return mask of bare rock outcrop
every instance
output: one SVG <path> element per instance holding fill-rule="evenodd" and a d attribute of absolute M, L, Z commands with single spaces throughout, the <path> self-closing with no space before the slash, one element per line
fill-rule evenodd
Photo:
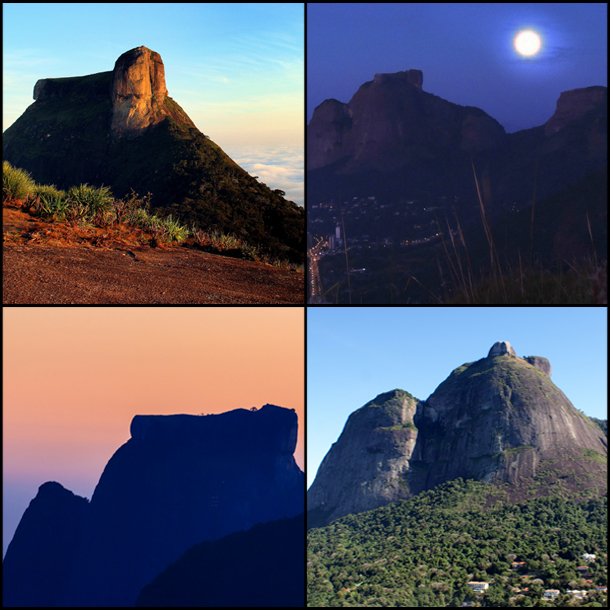
<path fill-rule="evenodd" d="M 590 111 L 598 107 L 607 105 L 607 88 L 600 86 L 594 86 L 562 92 L 560 95 L 555 112 L 545 125 L 545 136 L 558 132 L 570 123 L 580 118 Z"/>
<path fill-rule="evenodd" d="M 423 91 L 423 73 L 419 70 L 375 74 L 373 80 L 363 84 L 347 104 L 328 99 L 315 109 L 307 130 L 308 147 L 307 166 L 310 171 L 342 161 L 340 173 L 350 173 L 366 170 L 389 171 L 409 164 L 418 159 L 446 155 L 449 150 L 456 148 L 467 151 L 480 151 L 495 147 L 503 143 L 506 135 L 501 125 L 480 109 L 460 106 Z"/>
<path fill-rule="evenodd" d="M 510 343 L 506 341 L 501 341 L 495 343 L 492 347 L 489 352 L 488 357 L 498 356 L 499 355 L 508 354 L 516 357 L 516 354 Z"/>
<path fill-rule="evenodd" d="M 148 127 L 162 121 L 166 115 L 164 104 L 165 98 L 168 94 L 165 82 L 165 72 L 163 62 L 160 55 L 144 46 L 127 51 L 117 59 L 114 69 L 111 96 L 113 107 L 113 112 L 111 126 L 111 132 L 114 137 L 135 137 Z"/>
<path fill-rule="evenodd" d="M 61 606 L 133 606 L 142 587 L 195 544 L 251 528 L 254 524 L 295 516 L 304 510 L 304 475 L 292 457 L 296 444 L 297 418 L 295 410 L 266 405 L 257 411 L 243 409 L 212 415 L 134 416 L 131 427 L 131 438 L 115 452 L 106 466 L 90 502 L 75 497 L 55 483 L 46 483 L 24 516 L 9 550 L 20 562 L 12 561 L 11 579 L 19 586 L 11 588 L 9 599 L 14 605 Z M 33 545 L 37 537 L 43 541 Z"/>
<path fill-rule="evenodd" d="M 348 514 L 370 510 L 410 496 L 406 475 L 409 470 L 409 461 L 417 439 L 417 432 L 413 420 L 418 400 L 405 391 L 396 389 L 378 396 L 350 415 L 342 434 L 325 457 L 307 496 L 308 525 L 323 524 Z"/>

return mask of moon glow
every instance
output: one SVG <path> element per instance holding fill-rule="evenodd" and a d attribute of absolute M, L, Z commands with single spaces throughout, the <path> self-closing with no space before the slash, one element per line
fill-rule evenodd
<path fill-rule="evenodd" d="M 532 56 L 539 52 L 541 45 L 540 37 L 534 32 L 530 30 L 522 31 L 514 38 L 514 47 L 517 52 L 524 56 Z"/>

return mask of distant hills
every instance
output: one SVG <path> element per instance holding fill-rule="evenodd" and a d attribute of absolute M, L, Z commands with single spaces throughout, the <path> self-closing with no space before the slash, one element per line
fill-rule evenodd
<path fill-rule="evenodd" d="M 205 229 L 234 234 L 278 258 L 300 262 L 304 260 L 305 210 L 301 207 L 284 199 L 282 191 L 272 190 L 252 177 L 225 154 L 221 148 L 200 132 L 182 108 L 169 96 L 166 88 L 164 66 L 159 54 L 141 45 L 118 57 L 114 70 L 82 77 L 41 79 L 34 87 L 34 102 L 3 135 L 3 155 L 13 166 L 28 171 L 36 181 L 63 189 L 84 183 L 96 186 L 110 186 L 114 197 L 123 197 L 132 189 L 143 196 L 151 192 L 153 208 Z"/>

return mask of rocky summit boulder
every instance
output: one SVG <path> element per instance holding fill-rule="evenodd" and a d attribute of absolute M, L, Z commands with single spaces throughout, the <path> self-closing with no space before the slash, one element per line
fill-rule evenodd
<path fill-rule="evenodd" d="M 343 515 L 364 511 L 412 496 L 457 478 L 472 479 L 503 486 L 508 500 L 515 501 L 534 495 L 604 493 L 607 486 L 607 438 L 593 421 L 576 409 L 550 379 L 551 367 L 547 359 L 535 356 L 519 358 L 509 342 L 495 343 L 486 358 L 457 367 L 426 401 L 417 401 L 401 390 L 381 395 L 351 415 L 340 437 L 327 454 L 308 493 L 308 527 L 324 525 Z M 396 401 L 405 403 L 409 408 L 400 408 Z"/>
<path fill-rule="evenodd" d="M 297 515 L 304 510 L 304 474 L 295 463 L 293 455 L 297 436 L 297 416 L 294 410 L 266 404 L 257 411 L 240 409 L 217 415 L 135 416 L 131 426 L 131 437 L 109 460 L 86 510 L 83 531 L 70 531 L 61 537 L 78 542 L 64 549 L 61 541 L 30 551 L 29 557 L 35 556 L 34 565 L 46 565 L 57 559 L 56 569 L 63 574 L 49 606 L 133 606 L 141 589 L 193 545 L 206 540 L 215 540 L 236 531 L 249 529 L 255 524 Z M 40 577 L 31 579 L 27 590 L 18 589 L 12 598 L 15 605 L 23 605 L 33 593 L 40 601 L 47 579 Z M 24 582 L 23 570 L 30 568 L 22 566 L 12 569 L 16 582 Z M 29 555 L 15 538 L 15 556 Z M 51 520 L 63 525 L 67 518 L 61 510 Z M 39 516 L 30 526 L 35 533 L 41 529 Z M 51 531 L 53 523 L 47 523 L 46 529 Z"/>

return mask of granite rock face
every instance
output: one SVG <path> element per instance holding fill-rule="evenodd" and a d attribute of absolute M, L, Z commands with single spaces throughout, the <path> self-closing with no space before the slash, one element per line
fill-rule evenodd
<path fill-rule="evenodd" d="M 487 358 L 500 355 L 507 354 L 514 356 L 516 356 L 516 354 L 510 343 L 505 341 L 497 342 L 492 346 Z"/>
<path fill-rule="evenodd" d="M 385 418 L 371 423 L 363 417 L 371 408 L 366 406 L 351 415 L 341 436 L 326 456 L 308 493 L 308 523 L 310 527 L 323 525 L 345 514 L 359 512 L 412 496 L 458 477 L 475 479 L 490 483 L 509 483 L 508 493 L 511 500 L 521 499 L 529 494 L 542 495 L 595 488 L 602 494 L 606 488 L 607 458 L 607 439 L 594 423 L 574 407 L 563 393 L 550 380 L 551 367 L 547 359 L 538 357 L 518 358 L 509 342 L 498 342 L 491 349 L 488 357 L 456 368 L 426 401 L 410 401 L 410 409 L 390 421 Z M 407 394 L 395 389 L 395 396 Z M 363 418 L 363 425 L 354 425 Z M 407 435 L 409 428 L 417 431 Z"/>
<path fill-rule="evenodd" d="M 332 108 L 328 106 L 329 99 L 316 108 L 307 130 L 308 147 L 307 168 L 311 170 L 342 161 L 341 173 L 375 169 L 385 171 L 407 164 L 417 158 L 446 153 L 453 148 L 466 151 L 478 151 L 501 145 L 505 137 L 504 129 L 494 119 L 478 108 L 460 106 L 423 91 L 423 74 L 418 69 L 389 74 L 376 74 L 373 80 L 362 85 L 347 105 L 332 99 Z"/>
<path fill-rule="evenodd" d="M 320 466 L 314 482 L 308 492 L 307 500 L 308 510 L 316 512 L 318 522 L 325 523 L 351 513 L 370 510 L 397 500 L 411 497 L 406 477 L 409 467 L 409 461 L 416 443 L 417 431 L 412 421 L 419 401 L 401 389 L 380 395 L 350 415 L 343 431 L 337 442 L 333 445 Z M 310 513 L 308 519 L 309 523 L 314 513 Z"/>
<path fill-rule="evenodd" d="M 114 68 L 111 95 L 113 106 L 113 112 L 111 126 L 111 132 L 114 137 L 135 137 L 148 127 L 164 120 L 166 115 L 164 103 L 167 94 L 164 65 L 159 54 L 145 47 L 141 46 L 125 53 L 118 58 Z"/>
<path fill-rule="evenodd" d="M 258 412 L 241 409 L 217 415 L 135 416 L 131 426 L 131 437 L 112 457 L 106 466 L 87 509 L 86 523 L 77 546 L 71 554 L 65 585 L 60 592 L 58 606 L 133 606 L 140 590 L 170 563 L 176 560 L 190 547 L 205 540 L 213 540 L 259 523 L 296 515 L 304 511 L 304 476 L 292 457 L 296 445 L 297 415 L 293 410 L 265 404 Z"/>

